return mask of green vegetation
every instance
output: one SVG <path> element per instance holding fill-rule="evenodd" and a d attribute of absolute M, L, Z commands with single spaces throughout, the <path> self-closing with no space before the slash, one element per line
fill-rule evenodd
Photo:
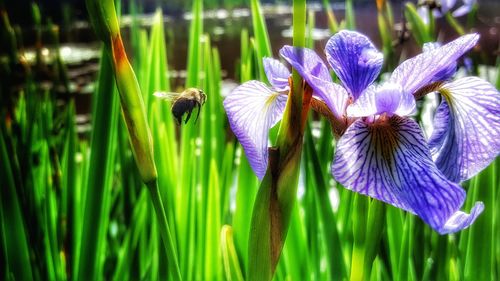
<path fill-rule="evenodd" d="M 314 117 L 300 125 L 289 123 L 294 114 L 301 115 L 303 92 L 300 76 L 293 71 L 293 99 L 285 119 L 273 129 L 271 141 L 284 151 L 290 150 L 289 132 L 300 134 L 302 153 L 293 154 L 294 163 L 275 187 L 267 176 L 260 184 L 251 168 L 240 145 L 231 133 L 223 107 L 221 55 L 204 29 L 203 9 L 216 7 L 222 2 L 231 7 L 250 6 L 253 25 L 241 31 L 237 71 L 240 82 L 256 79 L 265 81 L 262 58 L 274 55 L 270 38 L 259 0 L 242 1 L 212 1 L 188 0 L 193 17 L 190 23 L 185 87 L 202 88 L 208 97 L 197 122 L 191 121 L 178 127 L 170 111 L 171 102 L 153 98 L 154 91 L 174 91 L 169 75 L 169 59 L 178 54 L 167 53 L 166 28 L 176 30 L 175 22 L 165 22 L 161 10 L 156 11 L 151 28 L 133 26 L 130 30 L 130 44 L 126 44 L 131 63 L 120 69 L 113 39 L 120 38 L 118 16 L 110 22 L 95 23 L 98 38 L 103 41 L 98 77 L 92 97 L 91 132 L 90 139 L 78 135 L 74 96 L 65 96 L 63 105 L 54 88 L 47 89 L 37 77 L 44 68 L 58 68 L 54 83 L 69 88 L 63 60 L 48 66 L 40 59 L 30 68 L 21 58 L 22 49 L 7 15 L 2 8 L 1 44 L 10 52 L 0 60 L 1 87 L 0 131 L 0 280 L 363 280 L 495 280 L 500 278 L 500 192 L 500 159 L 463 185 L 468 195 L 466 210 L 476 201 L 483 201 L 486 209 L 471 227 L 456 234 L 441 236 L 413 215 L 343 188 L 333 181 L 330 171 L 335 142 L 328 122 Z M 392 71 L 400 58 L 394 43 L 399 39 L 387 29 L 395 23 L 389 1 L 385 1 L 378 13 L 381 49 L 386 57 L 384 70 Z M 293 46 L 313 46 L 314 13 L 308 13 L 305 0 L 293 0 Z M 334 13 L 328 0 L 323 2 L 330 30 L 356 29 L 355 2 L 347 0 L 345 13 Z M 436 38 L 434 23 L 425 26 L 412 4 L 407 4 L 404 9 L 414 39 L 419 46 Z M 500 58 L 494 67 L 480 66 L 479 55 L 473 54 L 473 71 L 500 87 Z M 270 206 L 279 203 L 283 220 L 279 231 L 280 245 L 271 245 Z M 99 1 L 88 0 L 92 20 L 111 20 L 99 13 L 115 14 L 114 1 L 106 0 L 108 11 L 99 10 Z M 7 81 L 22 69 L 24 81 L 13 94 L 10 88 L 15 82 Z M 38 35 L 45 21 L 37 6 L 32 6 Z M 270 189 L 285 195 L 280 202 L 271 202 Z M 271 253 L 272 246 L 280 248 L 276 256 Z M 453 28 L 467 28 L 453 21 Z M 58 33 L 54 31 L 53 41 L 58 42 Z"/>

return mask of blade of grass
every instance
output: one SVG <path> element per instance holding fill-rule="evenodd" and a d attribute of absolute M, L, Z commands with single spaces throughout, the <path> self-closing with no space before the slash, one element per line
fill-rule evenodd
<path fill-rule="evenodd" d="M 32 266 L 30 260 L 30 252 L 26 232 L 15 186 L 11 164 L 11 160 L 8 153 L 5 141 L 5 129 L 2 123 L 0 127 L 0 175 L 5 185 L 2 186 L 2 195 L 0 199 L 1 235 L 2 248 L 6 260 L 5 275 L 5 279 L 10 280 L 18 279 L 21 280 L 33 280 L 34 278 L 32 270 Z"/>
<path fill-rule="evenodd" d="M 210 167 L 210 180 L 208 186 L 207 212 L 205 221 L 207 226 L 206 232 L 205 255 L 204 259 L 205 261 L 205 271 L 203 277 L 204 279 L 221 280 L 223 275 L 221 263 L 221 253 L 220 232 L 222 227 L 220 213 L 220 207 L 221 205 L 219 193 L 220 185 L 216 163 L 212 159 Z"/>
<path fill-rule="evenodd" d="M 79 258 L 79 263 L 74 276 L 74 280 L 93 279 L 98 279 L 97 273 L 98 263 L 101 261 L 98 250 L 104 242 L 102 234 L 105 204 L 108 200 L 110 190 L 110 186 L 106 184 L 107 179 L 112 177 L 111 163 L 114 162 L 112 144 L 113 134 L 116 134 L 117 122 L 118 104 L 114 90 L 115 85 L 111 65 L 111 61 L 107 52 L 103 51 L 97 92 L 95 106 L 93 110 L 93 131 L 91 141 L 91 153 L 89 163 L 89 169 L 87 179 L 86 194 L 81 241 L 80 250 L 77 255 Z"/>
<path fill-rule="evenodd" d="M 355 11 L 353 5 L 353 0 L 346 0 L 345 3 L 345 16 L 346 28 L 350 30 L 355 30 L 356 28 Z"/>
<path fill-rule="evenodd" d="M 233 281 L 243 281 L 243 275 L 239 264 L 238 257 L 235 247 L 234 248 L 233 234 L 231 226 L 223 225 L 221 232 L 221 247 L 225 274 L 226 280 Z"/>
<path fill-rule="evenodd" d="M 252 17 L 252 23 L 255 41 L 256 43 L 255 48 L 257 56 L 257 62 L 259 74 L 259 81 L 267 81 L 267 77 L 265 74 L 263 65 L 262 60 L 263 57 L 272 57 L 272 53 L 270 41 L 268 32 L 262 10 L 260 6 L 260 0 L 250 0 Z"/>
<path fill-rule="evenodd" d="M 200 211 L 196 203 L 198 194 L 196 190 L 196 179 L 200 176 L 193 172 L 197 165 L 193 165 L 192 159 L 196 158 L 195 152 L 196 148 L 196 144 L 195 140 L 199 133 L 196 124 L 193 123 L 183 124 L 181 131 L 181 153 L 180 158 L 181 172 L 181 178 L 178 182 L 178 203 L 177 214 L 179 214 L 177 220 L 180 251 L 181 267 L 182 273 L 188 280 L 192 280 L 197 272 L 193 269 L 195 267 L 202 271 L 203 264 L 195 264 L 197 250 L 202 250 L 190 241 L 196 241 L 196 229 L 197 217 L 196 212 Z M 202 40 L 203 28 L 203 1 L 199 0 L 193 0 L 192 13 L 193 17 L 190 26 L 188 48 L 187 75 L 185 87 L 195 87 L 200 88 L 202 85 L 202 75 L 203 65 L 202 50 L 203 44 Z M 209 98 L 207 102 L 211 102 Z"/>
<path fill-rule="evenodd" d="M 336 33 L 338 30 L 338 23 L 335 17 L 335 15 L 329 1 L 327 0 L 323 0 L 322 3 L 323 3 L 323 7 L 325 10 L 327 14 L 328 24 L 329 29 L 332 34 Z"/>
<path fill-rule="evenodd" d="M 494 231 L 493 227 L 495 223 L 494 218 L 496 190 L 494 186 L 498 187 L 497 178 L 497 169 L 496 164 L 494 161 L 491 165 L 471 180 L 472 182 L 470 192 L 473 192 L 473 201 L 482 201 L 487 206 L 492 206 L 489 208 L 487 207 L 483 212 L 470 227 L 468 231 L 468 243 L 467 247 L 464 274 L 464 278 L 468 280 L 477 278 L 477 280 L 487 280 L 492 278 L 496 274 L 494 269 L 495 251 Z M 477 249 L 483 249 L 479 253 Z"/>
<path fill-rule="evenodd" d="M 119 254 L 115 272 L 114 273 L 113 280 L 117 281 L 120 280 L 129 280 L 130 268 L 132 264 L 132 260 L 136 255 L 130 253 L 134 253 L 137 248 L 138 243 L 139 239 L 139 235 L 144 228 L 144 226 L 146 219 L 146 204 L 147 194 L 144 189 L 140 194 L 134 208 L 131 220 L 132 224 L 123 241 Z"/>
<path fill-rule="evenodd" d="M 409 22 L 413 37 L 414 37 L 420 47 L 425 43 L 432 41 L 432 37 L 427 27 L 419 15 L 413 3 L 407 2 L 405 6 L 405 17 Z"/>
<path fill-rule="evenodd" d="M 307 188 L 313 189 L 315 198 L 319 201 L 318 208 L 319 221 L 324 223 L 322 229 L 323 233 L 322 236 L 326 245 L 326 257 L 330 273 L 329 280 L 343 280 L 345 276 L 347 276 L 345 265 L 342 254 L 343 251 L 337 227 L 337 219 L 335 214 L 332 209 L 329 199 L 329 194 L 326 181 L 318 154 L 314 147 L 314 143 L 310 127 L 307 128 L 305 138 L 305 155 L 306 173 L 313 173 L 313 180 L 312 184 L 307 186 Z"/>

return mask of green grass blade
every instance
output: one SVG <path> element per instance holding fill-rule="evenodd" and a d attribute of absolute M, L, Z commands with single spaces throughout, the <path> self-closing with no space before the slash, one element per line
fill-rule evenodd
<path fill-rule="evenodd" d="M 404 215 L 401 210 L 391 206 L 388 206 L 386 210 L 386 228 L 387 236 L 388 250 L 391 254 L 390 253 L 389 259 L 391 271 L 394 277 L 399 276 L 400 267 L 399 264 L 399 258 L 401 255 L 401 246 L 403 242 L 402 237 L 404 226 Z"/>
<path fill-rule="evenodd" d="M 0 176 L 2 179 L 2 196 L 0 196 L 0 216 L 1 220 L 0 225 L 2 249 L 2 254 L 5 258 L 5 270 L 3 278 L 7 280 L 34 280 L 30 258 L 30 248 L 28 243 L 28 239 L 24 223 L 20 205 L 14 182 L 13 173 L 10 159 L 5 140 L 6 135 L 3 123 L 0 128 Z"/>
<path fill-rule="evenodd" d="M 335 17 L 335 15 L 329 1 L 327 0 L 323 0 L 322 3 L 325 10 L 327 14 L 328 23 L 328 27 L 329 27 L 331 33 L 333 34 L 337 32 L 339 27 L 338 28 L 338 23 Z"/>
<path fill-rule="evenodd" d="M 312 173 L 312 184 L 308 185 L 306 188 L 314 190 L 315 197 L 318 202 L 316 204 L 318 209 L 319 221 L 323 223 L 322 229 L 324 242 L 326 246 L 326 256 L 331 280 L 343 280 L 347 273 L 342 255 L 343 251 L 337 227 L 337 219 L 335 214 L 332 209 L 329 199 L 329 192 L 327 186 L 327 182 L 325 178 L 321 164 L 326 162 L 321 162 L 314 147 L 314 142 L 310 128 L 310 127 L 307 128 L 305 138 L 305 157 L 306 173 Z"/>
<path fill-rule="evenodd" d="M 220 185 L 216 163 L 212 159 L 210 167 L 210 180 L 208 186 L 208 197 L 207 204 L 206 223 L 207 227 L 205 235 L 206 242 L 205 245 L 205 257 L 204 255 L 205 266 L 204 279 L 217 280 L 221 280 L 223 275 L 221 263 L 221 253 L 220 232 L 222 227 L 220 211 L 221 204 L 219 191 Z"/>
<path fill-rule="evenodd" d="M 140 235 L 141 231 L 144 229 L 144 225 L 146 221 L 146 213 L 147 193 L 144 189 L 140 194 L 133 211 L 130 228 L 125 237 L 121 246 L 116 267 L 113 278 L 114 281 L 125 280 L 130 280 L 130 269 L 133 259 L 137 256 L 130 253 L 134 253 L 137 248 Z"/>
<path fill-rule="evenodd" d="M 272 57 L 272 52 L 271 45 L 268 32 L 263 15 L 259 0 L 250 0 L 252 16 L 252 23 L 255 41 L 256 43 L 255 48 L 257 55 L 257 62 L 259 74 L 259 80 L 264 81 L 268 81 L 264 71 L 262 60 L 263 57 Z"/>
<path fill-rule="evenodd" d="M 432 41 L 432 37 L 428 29 L 428 25 L 427 27 L 419 15 L 414 4 L 409 2 L 405 6 L 405 16 L 409 23 L 413 35 L 419 46 L 422 46 L 424 43 Z"/>
<path fill-rule="evenodd" d="M 258 188 L 258 180 L 244 155 L 241 147 L 239 147 L 240 153 L 242 154 L 240 158 L 240 163 L 238 171 L 238 177 L 236 197 L 236 207 L 233 219 L 234 238 L 236 249 L 241 258 L 242 270 L 245 274 L 246 271 L 246 266 L 248 262 L 248 239 L 250 230 L 251 212 L 248 211 L 251 210 L 254 203 Z"/>
<path fill-rule="evenodd" d="M 62 247 L 66 249 L 68 253 L 65 254 L 65 259 L 68 259 L 73 253 L 72 248 L 73 238 L 69 235 L 74 233 L 74 224 L 70 222 L 74 215 L 75 207 L 73 201 L 76 195 L 77 175 L 78 168 L 76 163 L 77 143 L 77 139 L 75 117 L 75 106 L 73 101 L 71 101 L 66 114 L 66 122 L 67 130 L 65 134 L 65 141 L 63 150 L 61 163 L 62 177 L 62 192 L 59 213 L 60 217 L 59 226 L 61 228 L 59 241 L 64 241 L 67 237 L 67 239 Z M 65 262 L 69 264 L 68 268 L 73 268 L 72 260 L 70 259 Z"/>
<path fill-rule="evenodd" d="M 307 19 L 307 23 L 306 40 L 305 47 L 312 49 L 314 49 L 314 37 L 313 37 L 315 25 L 315 13 L 313 10 L 309 10 L 308 12 Z"/>
<path fill-rule="evenodd" d="M 203 20 L 202 16 L 203 6 L 203 1 L 199 0 L 193 0 L 193 6 L 192 11 L 193 15 L 193 19 L 190 26 L 188 53 L 186 87 L 195 87 L 200 86 L 200 74 L 202 70 L 201 65 L 202 62 L 201 57 L 201 40 L 203 32 Z"/>
<path fill-rule="evenodd" d="M 353 0 L 346 0 L 345 3 L 345 16 L 346 28 L 350 30 L 354 30 L 356 29 L 355 12 L 353 4 Z"/>
<path fill-rule="evenodd" d="M 497 180 L 497 163 L 493 162 L 491 165 L 475 177 L 472 180 L 471 188 L 468 193 L 473 192 L 473 201 L 482 201 L 486 207 L 483 212 L 469 228 L 464 274 L 466 280 L 478 279 L 476 280 L 492 280 L 496 273 L 494 269 L 495 253 L 494 227 L 495 221 L 495 207 L 496 188 L 494 188 L 499 186 Z M 483 249 L 480 251 L 477 249 Z"/>
<path fill-rule="evenodd" d="M 110 59 L 107 52 L 103 51 L 102 60 L 95 105 L 93 112 L 93 129 L 91 143 L 91 154 L 89 162 L 89 172 L 87 179 L 85 206 L 80 250 L 78 254 L 80 258 L 77 272 L 74 276 L 75 280 L 94 279 L 98 279 L 97 272 L 98 264 L 101 260 L 99 253 L 104 237 L 101 229 L 105 227 L 103 220 L 105 216 L 105 205 L 109 200 L 110 186 L 106 184 L 109 178 L 112 178 L 112 166 L 114 153 L 112 140 L 116 131 L 117 126 L 118 104 L 115 92 L 114 93 L 115 86 Z"/>
<path fill-rule="evenodd" d="M 242 281 L 244 280 L 242 272 L 239 264 L 238 257 L 234 244 L 233 237 L 233 232 L 231 226 L 223 225 L 221 232 L 221 246 L 224 269 L 226 280 L 231 281 Z"/>

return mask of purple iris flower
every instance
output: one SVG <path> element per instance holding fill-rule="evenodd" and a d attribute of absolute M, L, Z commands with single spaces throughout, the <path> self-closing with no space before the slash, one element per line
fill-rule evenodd
<path fill-rule="evenodd" d="M 440 1 L 436 0 L 436 7 L 432 9 L 434 17 L 439 18 L 448 12 L 452 12 L 451 13 L 453 17 L 459 17 L 468 14 L 472 9 L 475 4 L 476 4 L 477 0 L 463 0 L 461 5 L 453 11 L 453 9 L 457 4 L 457 0 L 442 0 Z M 418 9 L 418 13 L 425 23 L 429 23 L 429 5 L 421 5 Z"/>
<path fill-rule="evenodd" d="M 500 94 L 491 84 L 474 76 L 450 81 L 455 70 L 457 59 L 474 46 L 480 37 L 476 34 L 466 35 L 440 47 L 427 45 L 425 52 L 402 63 L 392 74 L 388 80 L 379 85 L 374 84 L 383 63 L 383 57 L 367 37 L 357 32 L 342 31 L 331 37 L 326 46 L 326 57 L 333 70 L 339 78 L 342 85 L 333 83 L 327 66 L 315 52 L 309 49 L 286 46 L 279 52 L 301 75 L 307 84 L 313 88 L 315 99 L 325 104 L 329 110 L 333 126 L 346 126 L 337 129 L 338 139 L 335 156 L 332 165 L 332 173 L 335 179 L 349 189 L 380 200 L 417 215 L 438 232 L 442 234 L 455 232 L 469 226 L 483 210 L 483 204 L 477 201 L 469 214 L 459 211 L 465 200 L 465 191 L 456 183 L 473 176 L 493 161 L 500 151 Z M 232 128 L 242 144 L 251 163 L 258 159 L 254 156 L 255 146 L 246 141 L 249 135 L 266 143 L 269 128 L 276 123 L 283 111 L 282 103 L 286 101 L 273 98 L 270 89 L 263 107 L 253 109 L 248 101 L 239 101 L 241 95 L 255 101 L 258 91 L 255 80 L 239 86 L 226 99 L 224 104 Z M 433 90 L 442 94 L 443 100 L 436 113 L 434 123 L 435 129 L 429 141 L 424 138 L 421 128 L 410 116 L 415 113 L 416 99 Z M 257 165 L 251 165 L 260 179 L 265 172 L 267 157 Z M 269 77 L 280 77 L 281 82 L 289 73 L 275 71 L 268 65 L 266 69 Z M 263 127 L 260 121 L 259 112 L 264 112 L 268 122 Z M 252 135 L 255 131 L 252 126 L 260 126 L 261 135 Z M 248 104 L 243 113 L 236 105 Z M 272 107 L 277 109 L 275 113 L 271 113 Z"/>

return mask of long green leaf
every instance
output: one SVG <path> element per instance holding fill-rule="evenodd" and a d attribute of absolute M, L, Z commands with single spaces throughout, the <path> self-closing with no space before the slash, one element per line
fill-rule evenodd
<path fill-rule="evenodd" d="M 93 279 L 98 279 L 97 272 L 98 264 L 101 260 L 99 253 L 104 237 L 102 228 L 105 228 L 103 219 L 108 216 L 105 212 L 105 202 L 109 201 L 110 192 L 109 179 L 112 178 L 112 168 L 114 161 L 114 145 L 112 141 L 117 128 L 118 102 L 114 92 L 115 86 L 110 59 L 107 52 L 103 51 L 97 92 L 95 106 L 93 110 L 93 130 L 91 144 L 91 153 L 88 172 L 86 190 L 87 197 L 85 201 L 83 224 L 81 239 L 80 249 L 76 256 L 80 257 L 74 280 Z"/>

